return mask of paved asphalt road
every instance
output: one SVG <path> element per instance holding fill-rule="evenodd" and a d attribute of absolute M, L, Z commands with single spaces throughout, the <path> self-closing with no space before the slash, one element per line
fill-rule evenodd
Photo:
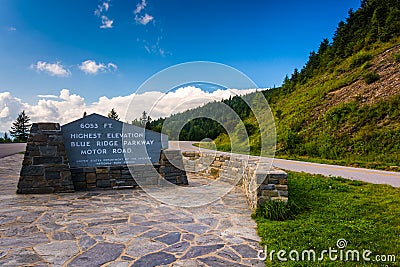
<path fill-rule="evenodd" d="M 274 166 L 280 169 L 293 171 L 298 172 L 304 172 L 312 174 L 321 174 L 327 176 L 338 176 L 354 180 L 358 180 L 376 184 L 387 184 L 391 185 L 395 187 L 400 187 L 400 172 L 392 172 L 349 167 L 340 166 L 305 162 L 289 160 L 277 159 L 273 159 L 273 166 Z M 179 148 L 183 151 L 190 151 L 199 150 L 199 148 L 192 146 L 192 142 L 180 141 L 182 142 L 170 142 L 170 148 Z"/>
<path fill-rule="evenodd" d="M 1 158 L 15 154 L 21 152 L 25 151 L 26 143 L 3 143 L 5 144 L 0 144 L 0 158 Z"/>

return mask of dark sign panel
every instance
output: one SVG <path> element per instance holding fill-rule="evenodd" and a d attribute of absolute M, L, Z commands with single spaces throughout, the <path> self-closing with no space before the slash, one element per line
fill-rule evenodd
<path fill-rule="evenodd" d="M 83 118 L 62 126 L 62 133 L 69 161 L 70 167 L 107 166 L 114 165 L 137 164 L 155 163 L 159 161 L 160 151 L 168 147 L 168 136 L 136 126 L 118 121 L 96 114 L 92 114 Z"/>

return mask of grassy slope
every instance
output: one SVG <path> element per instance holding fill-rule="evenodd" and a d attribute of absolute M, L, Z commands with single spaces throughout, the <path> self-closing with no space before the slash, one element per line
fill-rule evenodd
<path fill-rule="evenodd" d="M 372 251 L 372 255 L 395 255 L 398 265 L 400 260 L 400 190 L 386 185 L 375 185 L 338 178 L 328 178 L 321 176 L 295 173 L 291 172 L 289 176 L 289 202 L 295 203 L 301 211 L 294 219 L 283 221 L 273 221 L 266 219 L 259 214 L 255 219 L 258 225 L 258 232 L 262 239 L 261 245 L 268 247 L 268 251 L 274 250 L 278 251 L 282 249 L 288 252 L 293 249 L 300 251 L 307 249 L 314 249 L 319 257 L 321 251 L 330 247 L 336 248 L 336 241 L 341 238 L 347 239 L 348 243 L 346 249 L 367 249 Z M 285 266 L 356 266 L 355 262 L 332 262 L 328 260 L 321 263 L 299 262 L 277 262 L 276 254 L 273 263 Z M 399 266 L 394 263 L 375 263 L 367 263 L 367 266 Z M 365 262 L 360 262 L 357 266 L 364 266 Z M 271 266 L 271 262 L 267 260 L 267 266 Z"/>
<path fill-rule="evenodd" d="M 400 64 L 396 58 L 399 54 L 400 38 L 389 43 L 381 44 L 376 44 L 367 51 L 363 51 L 345 60 L 328 71 L 315 76 L 303 85 L 297 85 L 294 90 L 288 91 L 283 88 L 276 89 L 269 97 L 269 103 L 274 114 L 277 132 L 277 157 L 336 164 L 374 168 L 398 171 L 400 167 L 400 95 L 396 90 L 394 94 L 371 100 L 367 91 L 371 87 L 385 87 L 386 80 L 382 78 L 368 85 L 365 81 L 365 76 L 371 73 L 380 73 L 374 70 L 380 68 L 379 63 L 384 52 L 391 49 L 398 49 L 393 53 L 382 58 L 399 68 Z M 215 141 L 219 150 L 229 149 L 229 137 L 220 135 Z M 347 98 L 333 101 L 336 92 L 350 87 Z M 387 80 L 398 80 L 398 73 L 394 73 Z M 251 143 L 255 144 L 259 136 L 250 136 Z M 361 84 L 359 89 L 350 91 L 355 83 Z M 379 90 L 384 92 L 385 88 Z"/>
<path fill-rule="evenodd" d="M 371 165 L 391 165 L 398 166 L 400 162 L 400 116 L 399 106 L 400 102 L 400 94 L 389 96 L 374 103 L 365 104 L 361 102 L 361 96 L 355 95 L 350 99 L 336 103 L 324 110 L 330 101 L 330 93 L 359 80 L 374 67 L 365 68 L 367 63 L 356 67 L 352 66 L 358 55 L 354 55 L 329 72 L 318 75 L 308 82 L 287 95 L 280 95 L 271 102 L 272 109 L 281 113 L 277 121 L 278 147 L 278 155 L 294 155 L 337 160 L 343 160 L 349 164 L 355 161 L 372 163 L 379 162 Z M 400 42 L 378 46 L 365 53 L 375 57 L 392 46 L 397 46 Z M 375 81 L 376 87 L 383 81 Z M 389 60 L 395 61 L 395 57 Z M 322 110 L 318 115 L 318 110 Z"/>

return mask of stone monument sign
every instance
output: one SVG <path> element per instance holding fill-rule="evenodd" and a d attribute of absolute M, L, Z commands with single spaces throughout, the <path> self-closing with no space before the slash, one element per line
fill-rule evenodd
<path fill-rule="evenodd" d="M 157 163 L 160 157 L 160 151 L 168 148 L 168 136 L 149 130 L 112 119 L 96 114 L 92 114 L 62 126 L 62 134 L 69 161 L 70 168 L 122 165 Z"/>
<path fill-rule="evenodd" d="M 165 181 L 178 185 L 184 185 L 188 184 L 186 173 L 183 168 L 182 156 L 180 150 L 168 150 L 168 137 L 162 134 L 112 119 L 96 114 L 92 114 L 62 126 L 57 123 L 34 123 L 31 129 L 21 170 L 17 193 L 47 193 L 72 192 L 79 190 L 113 189 L 153 185 L 166 185 Z M 180 162 L 182 166 L 178 167 L 171 163 L 169 159 Z"/>

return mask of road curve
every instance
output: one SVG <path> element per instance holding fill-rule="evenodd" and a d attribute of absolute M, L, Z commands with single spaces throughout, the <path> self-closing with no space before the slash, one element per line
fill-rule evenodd
<path fill-rule="evenodd" d="M 311 174 L 321 174 L 325 176 L 338 176 L 349 179 L 362 181 L 375 184 L 387 184 L 396 187 L 400 187 L 400 172 L 392 172 L 359 168 L 349 167 L 334 165 L 323 164 L 281 159 L 273 159 L 273 166 L 280 169 L 298 172 L 303 172 Z M 183 151 L 188 151 L 201 150 L 208 151 L 210 150 L 202 149 L 191 145 L 195 142 L 185 141 L 176 142 L 174 141 L 169 141 L 170 148 L 176 149 L 180 149 Z"/>
<path fill-rule="evenodd" d="M 6 157 L 17 153 L 25 151 L 26 143 L 2 143 L 4 144 L 0 144 L 0 158 Z"/>

